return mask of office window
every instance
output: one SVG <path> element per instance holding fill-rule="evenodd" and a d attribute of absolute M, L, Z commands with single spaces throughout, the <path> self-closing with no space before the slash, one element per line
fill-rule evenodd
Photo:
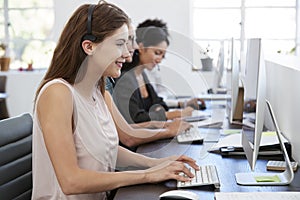
<path fill-rule="evenodd" d="M 248 38 L 253 38 L 258 37 L 263 39 L 264 43 L 264 51 L 267 53 L 283 53 L 288 55 L 296 45 L 296 23 L 296 0 L 226 0 L 222 1 L 216 0 L 193 0 L 192 9 L 193 9 L 192 20 L 192 33 L 195 40 L 202 48 L 208 47 L 212 49 L 215 49 L 214 58 L 217 58 L 217 54 L 220 44 L 220 40 L 229 39 L 233 37 L 240 40 L 241 49 L 244 49 L 244 41 Z"/>
<path fill-rule="evenodd" d="M 23 1 L 15 0 L 2 0 L 0 7 L 0 35 L 1 43 L 7 44 L 9 48 L 9 55 L 12 60 L 10 68 L 14 69 L 23 68 L 27 68 L 27 64 L 32 62 L 34 68 L 45 68 L 49 65 L 55 45 L 55 44 L 51 39 L 51 33 L 54 22 L 53 0 L 21 0 Z"/>

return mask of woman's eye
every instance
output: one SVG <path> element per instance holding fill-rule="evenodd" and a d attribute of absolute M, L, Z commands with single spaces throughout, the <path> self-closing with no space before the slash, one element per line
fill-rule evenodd
<path fill-rule="evenodd" d="M 124 45 L 124 43 L 117 43 L 117 46 L 121 46 L 120 47 Z"/>

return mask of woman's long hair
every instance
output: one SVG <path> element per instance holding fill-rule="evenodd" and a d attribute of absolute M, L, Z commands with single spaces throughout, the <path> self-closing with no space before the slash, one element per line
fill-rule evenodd
<path fill-rule="evenodd" d="M 48 82 L 59 77 L 65 80 L 70 84 L 74 84 L 76 79 L 77 74 L 82 64 L 87 56 L 81 47 L 82 39 L 87 33 L 88 10 L 91 4 L 86 4 L 79 7 L 73 14 L 65 26 L 55 49 L 51 63 L 40 85 L 37 90 L 35 97 L 35 102 L 42 87 Z M 125 24 L 129 24 L 128 16 L 121 9 L 114 5 L 101 1 L 100 3 L 95 5 L 92 15 L 92 35 L 96 36 L 94 43 L 101 43 L 105 38 L 114 34 L 114 32 Z M 102 93 L 104 92 L 105 82 L 103 76 L 98 82 L 98 85 Z"/>

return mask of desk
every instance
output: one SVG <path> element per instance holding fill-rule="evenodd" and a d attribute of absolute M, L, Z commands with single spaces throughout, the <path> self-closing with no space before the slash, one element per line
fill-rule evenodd
<path fill-rule="evenodd" d="M 234 173 L 241 172 L 251 172 L 250 167 L 245 157 L 244 156 L 236 157 L 223 157 L 219 154 L 207 153 L 207 149 L 213 144 L 207 142 L 202 145 L 196 144 L 179 144 L 174 140 L 161 140 L 153 143 L 146 144 L 139 147 L 137 151 L 138 152 L 151 157 L 163 157 L 177 154 L 184 154 L 195 159 L 199 165 L 204 164 L 214 164 L 217 168 L 221 186 L 217 191 L 213 186 L 195 187 L 187 189 L 198 194 L 200 199 L 210 200 L 214 200 L 214 192 L 220 191 L 221 192 L 246 192 L 289 191 L 300 191 L 300 173 L 298 168 L 293 181 L 289 186 L 241 186 L 236 184 Z M 176 182 L 172 180 L 156 184 L 145 184 L 125 187 L 118 189 L 118 190 L 114 199 L 117 200 L 142 200 L 150 200 L 159 199 L 160 194 L 166 191 L 176 189 Z M 266 172 L 266 167 L 267 159 L 259 158 L 257 162 L 255 172 Z"/>

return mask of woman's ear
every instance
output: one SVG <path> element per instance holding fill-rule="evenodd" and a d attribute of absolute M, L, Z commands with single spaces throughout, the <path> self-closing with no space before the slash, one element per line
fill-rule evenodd
<path fill-rule="evenodd" d="M 143 43 L 138 43 L 138 50 L 140 54 L 143 50 L 144 48 L 144 47 Z"/>
<path fill-rule="evenodd" d="M 144 47 L 143 43 L 138 43 L 138 48 L 140 49 L 144 48 Z"/>
<path fill-rule="evenodd" d="M 94 50 L 93 42 L 92 42 L 89 40 L 84 40 L 83 42 L 82 40 L 81 46 L 82 44 L 82 48 L 87 55 L 92 55 Z"/>

